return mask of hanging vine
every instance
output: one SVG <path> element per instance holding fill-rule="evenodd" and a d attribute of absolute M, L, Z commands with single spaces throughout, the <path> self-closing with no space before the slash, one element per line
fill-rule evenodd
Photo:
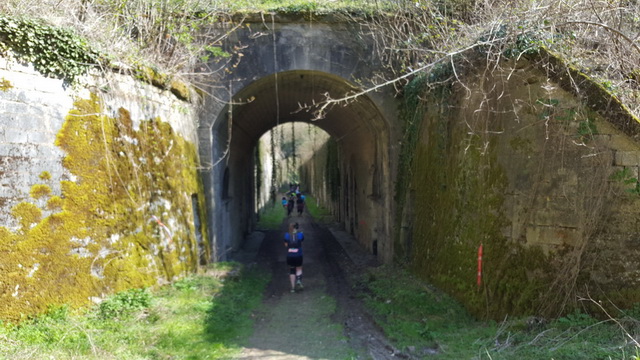
<path fill-rule="evenodd" d="M 295 127 L 295 122 L 291 122 L 291 131 L 292 155 L 292 167 L 290 171 L 291 175 L 291 177 L 295 180 L 293 181 L 297 181 L 297 169 L 296 148 Z"/>
<path fill-rule="evenodd" d="M 277 185 L 277 168 L 275 156 L 275 134 L 273 130 L 270 130 L 269 134 L 270 136 L 270 153 L 272 165 L 271 183 L 270 194 L 271 201 L 275 201 L 276 197 Z"/>

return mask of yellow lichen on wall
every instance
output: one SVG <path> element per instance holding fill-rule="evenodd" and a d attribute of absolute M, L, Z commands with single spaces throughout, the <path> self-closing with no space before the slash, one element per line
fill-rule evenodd
<path fill-rule="evenodd" d="M 0 81 L 0 91 L 6 91 L 12 88 L 13 88 L 13 86 L 9 81 L 4 78 L 1 78 Z"/>
<path fill-rule="evenodd" d="M 37 184 L 32 186 L 30 193 L 31 197 L 35 199 L 39 199 L 50 195 L 51 193 L 51 189 L 48 185 L 42 184 Z"/>
<path fill-rule="evenodd" d="M 33 184 L 30 196 L 47 206 L 44 210 L 27 200 L 13 207 L 12 214 L 20 226 L 15 231 L 0 226 L 0 319 L 15 321 L 25 314 L 38 314 L 52 305 L 67 304 L 77 307 L 89 304 L 92 298 L 131 288 L 145 287 L 173 280 L 182 275 L 197 270 L 199 258 L 191 196 L 197 193 L 202 200 L 202 187 L 197 171 L 197 153 L 194 145 L 187 142 L 175 133 L 169 124 L 157 119 L 142 121 L 135 130 L 128 111 L 121 109 L 116 119 L 104 115 L 101 102 L 96 96 L 76 101 L 58 135 L 56 144 L 66 152 L 63 164 L 73 179 L 60 181 L 61 196 L 52 196 L 51 187 L 53 180 L 47 171 L 39 176 L 45 184 Z M 199 213 L 203 214 L 204 205 L 200 204 Z M 43 210 L 51 214 L 43 218 Z"/>

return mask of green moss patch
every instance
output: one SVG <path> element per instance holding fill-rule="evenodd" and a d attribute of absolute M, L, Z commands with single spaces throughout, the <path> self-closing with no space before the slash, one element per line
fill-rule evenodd
<path fill-rule="evenodd" d="M 478 133 L 469 133 L 468 129 L 452 120 L 457 115 L 451 114 L 452 103 L 455 99 L 446 84 L 431 86 L 425 81 L 420 92 L 412 88 L 411 97 L 419 96 L 420 102 L 408 100 L 404 108 L 409 136 L 405 134 L 399 172 L 396 194 L 399 208 L 408 208 L 400 212 L 401 220 L 411 225 L 404 238 L 396 237 L 401 244 L 396 247 L 409 262 L 412 273 L 443 290 L 465 305 L 476 316 L 482 318 L 501 319 L 506 314 L 514 315 L 532 313 L 539 304 L 541 291 L 548 282 L 548 260 L 539 248 L 524 246 L 505 237 L 504 230 L 509 225 L 507 216 L 503 212 L 509 182 L 505 170 L 500 166 L 497 143 Z M 482 276 L 480 286 L 477 281 L 478 252 L 481 245 L 484 251 Z M 516 139 L 509 146 L 513 148 L 524 149 L 530 147 L 526 139 Z"/>
<path fill-rule="evenodd" d="M 49 185 L 39 184 L 33 186 L 30 193 L 33 198 L 46 200 L 47 210 L 56 212 L 44 218 L 41 209 L 29 202 L 19 203 L 11 212 L 21 226 L 16 233 L 0 226 L 0 253 L 4 259 L 0 267 L 0 276 L 3 280 L 0 289 L 0 319 L 19 320 L 22 314 L 33 314 L 45 311 L 50 305 L 67 304 L 76 307 L 88 304 L 91 298 L 132 288 L 141 288 L 176 279 L 197 269 L 201 255 L 196 240 L 191 195 L 204 193 L 197 171 L 197 156 L 195 147 L 176 134 L 169 124 L 156 119 L 142 121 L 136 130 L 127 110 L 121 109 L 115 118 L 105 116 L 99 99 L 93 95 L 90 99 L 77 100 L 58 135 L 56 144 L 67 153 L 62 164 L 73 176 L 74 181 L 60 181 L 62 196 L 53 196 Z M 40 178 L 49 182 L 50 176 L 43 173 Z M 205 214 L 204 204 L 200 204 L 200 214 Z M 206 230 L 201 229 L 206 240 Z"/>

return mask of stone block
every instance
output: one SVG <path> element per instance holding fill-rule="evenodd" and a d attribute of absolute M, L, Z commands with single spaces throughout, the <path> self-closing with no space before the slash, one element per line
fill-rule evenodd
<path fill-rule="evenodd" d="M 73 99 L 67 94 L 62 92 L 58 93 L 35 92 L 32 95 L 31 101 L 35 101 L 46 106 L 50 107 L 51 110 L 58 114 L 62 111 L 66 114 L 67 111 L 72 108 L 73 104 Z"/>
<path fill-rule="evenodd" d="M 28 132 L 21 130 L 13 128 L 10 128 L 5 130 L 5 138 L 8 143 L 19 144 L 25 143 L 23 144 L 29 143 Z"/>
<path fill-rule="evenodd" d="M 592 155 L 591 153 L 582 155 L 579 160 L 579 164 L 583 173 L 586 169 L 587 172 L 594 171 L 590 168 L 603 168 L 611 166 L 614 162 L 615 151 L 611 150 L 604 150 Z"/>
<path fill-rule="evenodd" d="M 11 91 L 8 93 L 13 95 L 13 96 L 12 100 L 18 103 L 28 103 L 30 100 L 30 92 L 23 90 L 19 89 L 21 90 Z"/>
<path fill-rule="evenodd" d="M 0 103 L 0 123 L 4 123 L 9 115 L 24 114 L 28 112 L 30 107 L 25 103 L 7 100 L 2 100 Z"/>
<path fill-rule="evenodd" d="M 610 234 L 627 234 L 631 233 L 633 234 L 638 233 L 638 225 L 637 214 L 632 215 L 628 213 L 626 214 L 620 214 L 613 216 L 609 217 L 603 225 L 603 230 Z"/>
<path fill-rule="evenodd" d="M 31 178 L 24 174 L 15 174 L 10 178 L 0 178 L 0 187 L 4 195 L 18 201 L 20 201 L 25 198 L 28 198 L 31 187 Z"/>
<path fill-rule="evenodd" d="M 5 227 L 11 231 L 17 231 L 18 229 L 18 225 L 17 220 L 10 216 L 8 211 L 6 212 L 2 211 L 1 213 L 0 211 L 0 226 L 1 226 Z"/>
<path fill-rule="evenodd" d="M 614 165 L 619 166 L 636 166 L 640 165 L 640 151 L 616 151 L 615 154 Z"/>
<path fill-rule="evenodd" d="M 17 129 L 15 130 L 23 131 L 44 130 L 45 128 L 43 125 L 45 121 L 44 116 L 44 112 L 40 115 L 36 115 L 32 113 L 25 112 L 24 114 L 13 114 L 7 119 L 6 126 L 8 128 Z"/>
<path fill-rule="evenodd" d="M 0 177 L 0 198 L 9 199 L 4 201 L 6 202 L 13 199 L 18 195 L 16 191 L 11 185 L 11 179 L 7 178 Z"/>
<path fill-rule="evenodd" d="M 626 196 L 626 194 L 621 198 L 616 199 L 614 208 L 610 210 L 611 216 L 623 216 L 626 214 L 633 214 L 640 217 L 640 199 L 630 196 Z"/>
<path fill-rule="evenodd" d="M 56 138 L 55 134 L 50 132 L 36 131 L 31 131 L 27 133 L 27 137 L 29 142 L 35 144 L 54 144 Z"/>
<path fill-rule="evenodd" d="M 558 246 L 567 245 L 574 245 L 578 243 L 580 239 L 580 235 L 578 229 L 574 228 L 550 227 L 534 226 L 529 226 L 526 230 L 527 245 L 554 245 Z"/>
<path fill-rule="evenodd" d="M 577 186 L 578 182 L 578 175 L 576 172 L 569 169 L 565 167 L 560 167 L 557 171 L 558 176 L 562 179 L 562 184 L 564 185 L 573 186 Z"/>
<path fill-rule="evenodd" d="M 53 109 L 48 106 L 41 107 L 30 107 L 27 113 L 21 115 L 22 121 L 33 118 L 38 119 L 41 123 L 46 123 L 47 119 L 53 116 L 59 116 L 59 106 Z"/>
<path fill-rule="evenodd" d="M 597 143 L 599 145 L 615 150 L 627 151 L 631 151 L 637 149 L 638 145 L 631 139 L 625 135 L 620 134 L 617 130 L 611 130 L 617 133 L 606 134 L 602 134 L 594 135 L 594 139 Z M 597 130 L 600 131 L 600 126 Z"/>
<path fill-rule="evenodd" d="M 614 138 L 615 134 L 607 134 L 601 133 L 599 132 L 598 134 L 594 134 L 593 137 L 593 141 L 599 145 L 605 147 L 609 147 L 609 148 L 613 147 L 614 142 L 615 142 Z"/>
<path fill-rule="evenodd" d="M 555 201 L 549 201 L 546 207 L 538 210 L 533 214 L 532 221 L 534 226 L 554 226 L 566 228 L 574 228 L 578 226 L 579 222 L 578 216 L 576 215 L 575 211 L 570 205 L 568 201 L 561 201 L 567 199 L 560 199 L 556 198 Z"/>
<path fill-rule="evenodd" d="M 38 146 L 34 144 L 24 143 L 16 143 L 6 142 L 10 145 L 8 157 L 9 156 L 22 159 L 22 161 L 27 161 L 32 158 L 37 157 L 38 153 Z"/>
<path fill-rule="evenodd" d="M 35 153 L 34 157 L 42 160 L 59 161 L 64 157 L 64 152 L 52 142 L 45 144 L 41 144 L 35 147 L 34 152 Z"/>
<path fill-rule="evenodd" d="M 64 94 L 63 81 L 64 80 L 52 78 L 48 78 L 40 76 L 35 77 L 33 76 L 26 76 L 21 80 L 25 80 L 24 88 L 35 91 L 43 93 L 58 94 Z M 33 78 L 37 78 L 37 81 L 33 81 Z"/>

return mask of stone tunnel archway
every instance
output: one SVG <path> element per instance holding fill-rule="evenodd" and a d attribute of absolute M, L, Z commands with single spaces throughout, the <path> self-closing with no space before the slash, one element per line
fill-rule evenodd
<path fill-rule="evenodd" d="M 314 120 L 314 113 L 303 108 L 305 104 L 320 103 L 327 93 L 331 98 L 338 98 L 357 89 L 350 83 L 337 75 L 311 70 L 291 70 L 265 76 L 249 84 L 235 94 L 231 103 L 221 109 L 211 128 L 213 170 L 211 174 L 213 191 L 209 192 L 212 212 L 212 237 L 218 259 L 225 259 L 227 252 L 242 245 L 245 235 L 255 228 L 255 206 L 254 151 L 260 137 L 275 126 L 294 121 L 312 123 L 328 133 L 337 142 L 339 167 L 341 175 L 339 201 L 335 206 L 338 219 L 363 245 L 382 254 L 391 253 L 390 231 L 391 185 L 389 163 L 389 145 L 390 139 L 389 124 L 373 99 L 364 95 L 347 104 L 332 107 L 321 120 Z"/>

